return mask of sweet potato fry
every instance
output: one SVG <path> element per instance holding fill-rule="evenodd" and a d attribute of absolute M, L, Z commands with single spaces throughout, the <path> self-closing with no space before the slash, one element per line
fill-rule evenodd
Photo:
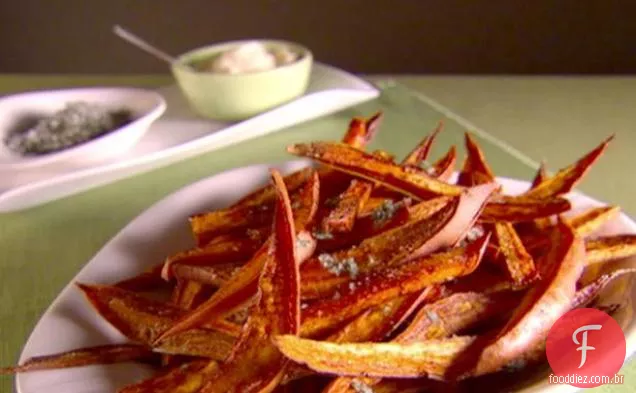
<path fill-rule="evenodd" d="M 394 330 L 400 327 L 405 320 L 411 315 L 422 302 L 429 301 L 439 296 L 442 291 L 435 287 L 430 287 L 419 293 L 413 294 L 397 298 L 384 305 L 367 310 L 333 334 L 326 338 L 326 341 L 339 342 L 352 342 L 379 341 Z M 314 374 L 314 372 L 304 367 L 296 365 L 290 365 L 287 370 L 284 378 L 282 384 Z"/>
<path fill-rule="evenodd" d="M 530 360 L 527 356 L 534 356 L 536 347 L 541 345 L 546 336 L 549 329 L 558 318 L 569 309 L 576 292 L 576 283 L 582 272 L 585 265 L 585 248 L 582 240 L 564 220 L 559 220 L 558 224 L 552 231 L 550 235 L 552 240 L 550 250 L 538 263 L 542 280 L 525 294 L 520 306 L 516 309 L 514 314 L 489 345 L 484 349 L 474 363 L 474 367 L 466 368 L 456 376 L 463 377 L 471 375 L 481 375 L 498 371 L 511 362 L 522 360 Z M 535 333 L 530 338 L 525 332 L 531 331 Z"/>
<path fill-rule="evenodd" d="M 234 264 L 228 264 L 212 266 L 203 266 L 182 264 L 178 264 L 173 267 L 173 273 L 177 280 L 191 280 L 199 283 L 216 287 L 220 287 L 230 280 L 233 275 L 241 268 Z"/>
<path fill-rule="evenodd" d="M 270 183 L 251 193 L 240 199 L 229 207 L 229 209 L 233 209 L 251 207 L 274 203 L 276 196 L 276 188 Z M 307 167 L 291 173 L 284 177 L 284 181 L 289 193 L 292 192 L 301 187 L 313 174 L 313 168 Z"/>
<path fill-rule="evenodd" d="M 372 392 L 375 393 L 450 393 L 454 392 L 448 389 L 442 382 L 424 378 L 414 379 L 387 379 L 383 380 L 378 384 L 374 386 Z M 345 391 L 349 393 L 371 393 L 364 390 L 364 385 L 359 382 L 356 385 L 356 378 L 352 384 L 353 390 Z"/>
<path fill-rule="evenodd" d="M 396 202 L 396 200 L 407 200 L 411 201 L 411 198 L 403 198 L 400 194 L 398 198 L 394 199 L 382 197 L 369 197 L 358 214 L 362 217 L 367 216 L 372 213 L 372 211 L 381 206 L 388 201 Z"/>
<path fill-rule="evenodd" d="M 225 317 L 245 305 L 257 293 L 258 277 L 264 265 L 268 259 L 268 252 L 270 241 L 263 248 L 256 253 L 252 260 L 243 266 L 205 302 L 191 312 L 182 317 L 158 338 L 163 339 L 207 323 L 211 323 L 215 326 Z M 315 240 L 306 232 L 302 232 L 297 235 L 296 247 L 300 263 L 310 256 L 315 248 Z"/>
<path fill-rule="evenodd" d="M 480 221 L 489 222 L 503 221 L 514 222 L 523 222 L 563 213 L 571 209 L 571 204 L 566 198 L 555 197 L 544 199 L 535 199 L 527 198 L 523 199 L 515 197 L 503 196 L 499 196 L 489 201 L 480 217 Z"/>
<path fill-rule="evenodd" d="M 465 277 L 460 278 L 453 282 L 448 284 L 447 287 L 450 293 L 454 293 L 475 292 L 488 295 L 493 293 L 514 290 L 518 289 L 510 278 L 510 277 L 486 264 L 481 264 L 477 271 Z"/>
<path fill-rule="evenodd" d="M 335 236 L 329 233 L 314 234 L 318 238 L 316 249 L 317 253 L 331 252 L 337 250 L 350 247 L 357 245 L 365 239 L 376 236 L 391 229 L 403 225 L 413 217 L 417 212 L 411 214 L 410 210 L 411 206 L 411 199 L 406 199 L 396 202 L 384 198 L 382 202 L 373 209 L 365 213 L 357 218 L 351 231 L 347 233 L 342 233 Z M 421 203 L 428 203 L 432 215 L 436 211 L 435 208 L 440 208 L 443 206 L 442 202 L 448 202 L 445 196 Z"/>
<path fill-rule="evenodd" d="M 339 197 L 337 205 L 323 221 L 322 228 L 325 233 L 337 233 L 348 232 L 352 230 L 357 216 L 365 202 L 369 197 L 373 188 L 373 183 L 361 180 L 354 179 L 347 190 Z"/>
<path fill-rule="evenodd" d="M 592 208 L 570 218 L 565 219 L 574 229 L 577 235 L 584 237 L 590 235 L 607 222 L 615 218 L 620 211 L 619 207 L 608 206 Z M 532 229 L 522 239 L 524 244 L 529 251 L 534 251 L 549 246 L 549 238 L 542 235 L 542 231 L 546 230 L 553 225 L 549 222 L 541 223 L 541 227 Z"/>
<path fill-rule="evenodd" d="M 204 393 L 236 391 L 247 392 L 270 392 L 277 386 L 284 372 L 287 361 L 271 342 L 271 336 L 282 334 L 297 335 L 300 327 L 299 273 L 295 247 L 295 230 L 289 198 L 281 177 L 276 171 L 272 171 L 272 176 L 278 192 L 273 229 L 274 237 L 267 253 L 268 257 L 261 274 L 258 287 L 260 297 L 250 312 L 249 318 L 230 355 L 215 374 L 206 382 L 200 392 Z"/>
<path fill-rule="evenodd" d="M 214 361 L 204 360 L 195 360 L 180 366 L 174 367 L 160 374 L 153 377 L 125 387 L 119 390 L 118 393 L 197 393 L 202 386 L 202 383 L 218 371 L 218 363 Z"/>
<path fill-rule="evenodd" d="M 465 336 L 459 336 L 438 340 L 428 340 L 423 342 L 406 345 L 402 345 L 398 343 L 354 343 L 340 344 L 329 342 L 312 340 L 289 335 L 282 335 L 274 338 L 274 342 L 281 352 L 290 359 L 298 363 L 305 364 L 315 371 L 326 374 L 357 377 L 406 377 L 413 378 L 427 375 L 436 376 L 441 379 L 448 368 L 456 361 L 457 357 L 475 341 L 475 337 Z"/>
<path fill-rule="evenodd" d="M 354 179 L 346 190 L 337 198 L 336 205 L 330 213 L 324 219 L 322 223 L 323 231 L 328 233 L 335 232 L 347 232 L 351 231 L 356 217 L 364 204 L 369 197 L 374 186 L 373 183 L 361 180 Z M 355 148 L 362 148 L 374 136 L 377 131 L 382 114 L 380 112 L 367 121 L 355 119 L 351 122 L 349 130 L 344 139 L 344 143 Z M 373 156 L 388 162 L 392 161 L 385 151 L 378 151 L 373 153 Z"/>
<path fill-rule="evenodd" d="M 439 287 L 431 286 L 425 288 L 423 291 L 401 296 L 389 301 L 385 304 L 371 308 L 361 314 L 335 333 L 326 338 L 326 341 L 342 343 L 351 342 L 379 341 L 400 327 L 403 322 L 424 302 L 428 302 L 440 296 L 442 291 Z"/>
<path fill-rule="evenodd" d="M 327 337 L 325 341 L 341 343 L 380 341 L 395 330 L 399 328 L 404 321 L 409 318 L 419 305 L 423 302 L 427 302 L 437 298 L 442 294 L 442 288 L 431 286 L 421 292 L 397 298 L 384 305 L 370 309 L 363 313 L 334 334 Z M 351 380 L 343 377 L 335 379 L 322 393 L 334 393 L 347 391 L 351 384 Z"/>
<path fill-rule="evenodd" d="M 537 272 L 532 256 L 526 250 L 513 225 L 508 222 L 496 222 L 494 225 L 495 240 L 501 253 L 509 274 L 516 285 L 521 286 L 526 285 L 539 278 Z"/>
<path fill-rule="evenodd" d="M 290 336 L 277 337 L 275 341 L 280 350 L 292 360 L 302 363 L 319 372 L 353 376 L 400 377 L 464 378 L 495 372 L 505 367 L 509 362 L 523 360 L 536 354 L 536 348 L 541 346 L 550 327 L 569 308 L 575 296 L 576 282 L 582 271 L 585 257 L 583 242 L 562 219 L 551 235 L 553 240 L 551 250 L 539 264 L 543 280 L 529 290 L 508 322 L 491 341 L 473 356 L 465 357 L 459 364 L 458 361 L 475 342 L 475 337 L 459 336 L 438 340 L 430 340 L 404 345 L 397 343 L 363 344 L 338 344 L 313 341 Z M 535 332 L 531 337 L 524 332 Z"/>
<path fill-rule="evenodd" d="M 225 264 L 234 263 L 239 264 L 243 263 L 247 260 L 262 246 L 263 242 L 259 240 L 253 240 L 246 236 L 240 239 L 235 238 L 230 240 L 207 245 L 178 253 L 167 258 L 163 265 L 161 274 L 164 280 L 170 280 L 173 278 L 172 267 L 177 264 L 212 266 L 219 264 Z"/>
<path fill-rule="evenodd" d="M 387 162 L 391 163 L 395 163 L 395 156 L 387 151 L 381 149 L 377 149 L 372 152 L 372 155 Z"/>
<path fill-rule="evenodd" d="M 538 198 L 542 199 L 551 198 L 565 194 L 569 192 L 576 186 L 602 154 L 603 154 L 614 137 L 614 134 L 604 141 L 596 148 L 573 164 L 560 170 L 552 177 L 542 182 L 537 186 L 526 192 L 519 197 L 523 198 Z"/>
<path fill-rule="evenodd" d="M 347 247 L 359 244 L 362 240 L 373 237 L 382 233 L 411 221 L 421 220 L 429 217 L 451 202 L 451 197 L 439 197 L 425 201 L 413 205 L 412 200 L 408 198 L 402 199 L 397 202 L 389 199 L 378 199 L 373 202 L 373 206 L 365 206 L 365 211 L 359 216 L 354 225 L 354 229 L 349 234 L 340 234 L 337 236 L 329 236 L 319 239 L 317 249 L 319 251 L 327 251 Z"/>
<path fill-rule="evenodd" d="M 407 344 L 427 340 L 444 338 L 459 334 L 468 329 L 473 328 L 493 318 L 500 318 L 508 314 L 519 302 L 521 298 L 518 294 L 512 293 L 486 295 L 474 292 L 457 293 L 424 306 L 417 314 L 405 330 L 391 341 L 396 343 Z M 352 392 L 350 388 L 355 378 L 339 377 L 330 384 L 330 388 L 323 393 L 338 393 Z M 382 379 L 374 378 L 359 378 L 360 382 L 376 391 L 376 386 L 382 383 Z"/>
<path fill-rule="evenodd" d="M 473 292 L 465 292 L 454 294 L 430 304 L 425 305 L 413 319 L 406 329 L 396 337 L 393 341 L 404 344 L 426 340 L 442 338 L 460 334 L 481 324 L 490 323 L 493 318 L 501 318 L 510 312 L 522 300 L 519 292 L 502 292 L 490 294 L 484 294 Z"/>
<path fill-rule="evenodd" d="M 435 381 L 424 378 L 400 379 L 388 379 L 378 380 L 378 383 L 374 384 L 367 383 L 367 379 L 360 378 L 338 377 L 331 382 L 321 393 L 425 393 L 443 393 L 448 392 L 442 388 L 440 381 Z M 433 390 L 436 388 L 441 390 Z"/>
<path fill-rule="evenodd" d="M 628 234 L 624 235 L 609 236 L 592 239 L 586 241 L 587 260 L 588 264 L 602 263 L 611 260 L 625 258 L 636 255 L 636 235 Z"/>
<path fill-rule="evenodd" d="M 252 205 L 244 207 L 224 209 L 197 215 L 190 217 L 190 223 L 199 247 L 207 243 L 216 236 L 229 233 L 245 233 L 250 237 L 251 232 L 260 231 L 262 238 L 271 235 L 271 222 L 273 215 L 274 199 L 268 199 L 268 202 L 256 205 Z M 313 168 L 308 168 L 302 171 L 304 180 L 290 195 L 292 206 L 302 205 L 305 200 L 307 193 L 311 191 L 311 187 L 319 188 L 319 175 Z M 304 213 L 297 212 L 296 215 L 303 215 Z M 327 173 L 325 176 L 330 177 Z"/>
<path fill-rule="evenodd" d="M 607 222 L 618 216 L 620 209 L 618 206 L 603 206 L 605 207 L 593 208 L 588 210 L 568 220 L 571 226 L 574 227 L 579 236 L 586 236 L 591 234 Z"/>
<path fill-rule="evenodd" d="M 181 316 L 182 310 L 172 305 L 144 298 L 132 292 L 125 291 L 115 287 L 78 284 L 78 287 L 82 290 L 89 301 L 101 316 L 126 337 L 136 342 L 152 347 L 156 352 L 207 357 L 214 359 L 223 359 L 229 351 L 233 341 L 232 335 L 235 331 L 228 333 L 204 329 L 198 329 L 175 336 L 156 345 L 152 345 L 159 334 L 172 325 L 177 318 Z"/>
<path fill-rule="evenodd" d="M 166 284 L 165 280 L 162 278 L 161 274 L 163 267 L 163 263 L 155 266 L 143 272 L 138 275 L 128 279 L 122 280 L 114 285 L 122 289 L 138 292 L 150 291 L 155 289 L 160 288 Z"/>
<path fill-rule="evenodd" d="M 419 171 L 418 172 L 410 171 L 404 167 L 381 160 L 369 154 L 340 143 L 324 142 L 316 142 L 309 144 L 298 144 L 287 147 L 287 151 L 296 155 L 311 158 L 338 170 L 370 181 L 374 181 L 388 188 L 396 190 L 418 199 L 428 199 L 435 196 L 444 195 L 454 196 L 460 194 L 464 188 L 440 181 Z"/>
<path fill-rule="evenodd" d="M 615 279 L 627 274 L 632 274 L 636 273 L 636 268 L 625 268 L 621 269 L 618 269 L 606 274 L 602 275 L 593 281 L 577 291 L 571 305 L 571 309 L 589 306 L 592 302 L 607 285 Z"/>
<path fill-rule="evenodd" d="M 341 285 L 336 293 L 340 295 L 335 298 L 316 301 L 303 311 L 301 332 L 301 336 L 315 336 L 335 326 L 342 321 L 354 317 L 366 309 L 382 304 L 391 299 L 411 293 L 420 291 L 428 286 L 445 282 L 472 273 L 479 263 L 489 239 L 488 235 L 463 248 L 457 248 L 445 253 L 434 254 L 402 264 L 366 274 Z"/>
<path fill-rule="evenodd" d="M 418 166 L 428 158 L 432 145 L 438 134 L 443 130 L 444 126 L 444 122 L 440 121 L 434 130 L 421 141 L 417 145 L 404 159 L 401 164 L 405 165 Z"/>
<path fill-rule="evenodd" d="M 437 161 L 433 163 L 429 170 L 431 175 L 441 181 L 446 182 L 449 180 L 453 173 L 455 167 L 456 159 L 456 150 L 455 146 L 451 146 L 447 153 Z"/>
<path fill-rule="evenodd" d="M 383 117 L 383 112 L 378 112 L 368 119 L 355 118 L 350 121 L 348 129 L 343 139 L 343 143 L 358 149 L 363 149 L 376 135 Z"/>
<path fill-rule="evenodd" d="M 84 348 L 56 354 L 35 357 L 29 359 L 21 365 L 13 367 L 0 368 L 0 375 L 30 372 L 43 370 L 69 368 L 100 364 L 108 364 L 121 363 L 135 361 L 157 361 L 158 355 L 152 352 L 148 347 L 134 344 L 116 344 Z"/>
<path fill-rule="evenodd" d="M 173 326 L 161 335 L 162 338 L 199 326 L 209 320 L 219 320 L 247 302 L 257 293 L 258 278 L 266 262 L 269 258 L 268 252 L 274 239 L 272 236 L 247 264 L 243 266 L 233 277 L 202 305 L 182 318 Z M 302 191 L 302 206 L 298 208 L 294 226 L 297 230 L 301 230 L 311 223 L 316 213 L 319 194 L 319 188 L 318 177 L 314 175 L 313 180 L 307 183 Z M 309 235 L 303 232 L 296 237 L 294 248 L 296 249 L 295 254 L 299 259 L 299 264 L 312 254 L 316 245 L 314 239 Z"/>
<path fill-rule="evenodd" d="M 458 178 L 458 184 L 468 187 L 486 183 L 490 183 L 495 181 L 495 177 L 492 171 L 486 161 L 485 156 L 481 148 L 473 137 L 469 133 L 465 133 L 465 143 L 467 154 L 463 167 Z"/>
<path fill-rule="evenodd" d="M 390 266 L 431 253 L 441 248 L 453 246 L 465 237 L 496 185 L 486 184 L 466 190 L 463 194 L 450 200 L 445 206 L 427 218 L 413 221 L 364 241 L 356 247 L 331 254 L 323 254 L 309 260 L 302 266 L 301 273 L 303 277 L 302 295 L 304 299 L 319 298 L 333 294 L 337 286 L 349 280 L 341 274 L 347 270 L 350 276 L 366 272 L 382 266 Z"/>
<path fill-rule="evenodd" d="M 308 260 L 301 266 L 302 284 L 302 299 L 314 299 L 332 295 L 339 285 L 348 282 L 351 277 L 355 277 L 360 273 L 367 273 L 379 267 L 394 265 L 401 262 L 418 250 L 428 241 L 435 236 L 448 221 L 457 209 L 457 200 L 448 199 L 444 206 L 430 216 L 412 220 L 401 226 L 367 239 L 358 245 L 347 249 L 330 254 L 321 254 Z M 427 213 L 425 209 L 422 213 Z"/>
<path fill-rule="evenodd" d="M 264 226 L 271 221 L 272 213 L 272 202 L 267 204 L 227 209 L 223 209 L 191 216 L 190 221 L 191 230 L 194 235 L 198 247 L 204 246 L 217 236 L 239 232 L 244 232 L 248 229 Z"/>
<path fill-rule="evenodd" d="M 173 293 L 172 303 L 184 310 L 188 310 L 199 305 L 203 301 L 210 296 L 210 289 L 200 282 L 188 280 L 178 280 Z"/>
<path fill-rule="evenodd" d="M 531 190 L 536 188 L 542 183 L 548 179 L 548 173 L 546 165 L 547 164 L 543 161 L 542 161 L 532 182 L 530 188 Z"/>

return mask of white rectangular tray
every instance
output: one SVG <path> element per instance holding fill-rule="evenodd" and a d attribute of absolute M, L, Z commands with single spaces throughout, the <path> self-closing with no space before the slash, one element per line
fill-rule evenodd
<path fill-rule="evenodd" d="M 298 99 L 260 115 L 238 123 L 223 123 L 201 119 L 192 113 L 176 85 L 159 90 L 168 103 L 167 111 L 151 128 L 135 147 L 124 155 L 111 160 L 81 167 L 60 166 L 28 171 L 18 171 L 2 175 L 0 179 L 0 212 L 21 210 L 119 180 L 137 174 L 161 167 L 191 157 L 253 138 L 258 137 L 353 106 L 378 97 L 379 90 L 359 77 L 326 65 L 317 63 L 313 68 L 308 92 Z"/>

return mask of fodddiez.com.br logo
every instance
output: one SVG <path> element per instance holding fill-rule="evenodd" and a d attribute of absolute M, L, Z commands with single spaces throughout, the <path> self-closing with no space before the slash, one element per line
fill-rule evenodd
<path fill-rule="evenodd" d="M 625 336 L 621 328 L 613 318 L 600 310 L 588 308 L 583 308 L 570 311 L 562 316 L 550 329 L 546 342 L 546 354 L 553 373 L 549 378 L 549 384 L 566 384 L 581 388 L 590 388 L 608 384 L 624 384 L 623 375 L 618 374 L 624 362 L 626 353 L 626 343 Z"/>
<path fill-rule="evenodd" d="M 619 384 L 624 384 L 624 376 L 619 374 L 612 376 L 599 375 L 593 376 L 572 374 L 563 376 L 564 375 L 557 375 L 551 374 L 548 379 L 550 384 L 567 384 L 572 385 L 579 384 L 587 386 L 594 385 Z"/>

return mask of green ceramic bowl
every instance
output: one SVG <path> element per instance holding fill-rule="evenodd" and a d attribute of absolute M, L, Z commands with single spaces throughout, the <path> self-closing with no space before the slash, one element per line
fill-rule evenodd
<path fill-rule="evenodd" d="M 313 62 L 313 55 L 307 48 L 294 43 L 275 40 L 248 40 L 223 43 L 199 48 L 181 55 L 172 65 L 172 71 L 181 90 L 195 112 L 202 116 L 216 120 L 231 121 L 243 120 L 295 99 L 306 91 Z M 207 71 L 198 71 L 197 64 L 209 61 L 224 52 L 243 44 L 254 41 L 262 43 L 268 50 L 283 47 L 298 54 L 298 59 L 292 63 L 282 65 L 270 70 L 236 74 L 229 74 Z"/>

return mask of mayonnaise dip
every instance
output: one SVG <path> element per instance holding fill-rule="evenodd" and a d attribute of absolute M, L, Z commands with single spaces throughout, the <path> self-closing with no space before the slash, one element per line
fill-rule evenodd
<path fill-rule="evenodd" d="M 250 42 L 224 52 L 212 61 L 209 71 L 230 74 L 239 74 L 269 70 L 279 66 L 291 63 L 297 59 L 297 55 L 289 50 L 285 49 L 268 50 L 264 45 L 258 42 Z"/>

